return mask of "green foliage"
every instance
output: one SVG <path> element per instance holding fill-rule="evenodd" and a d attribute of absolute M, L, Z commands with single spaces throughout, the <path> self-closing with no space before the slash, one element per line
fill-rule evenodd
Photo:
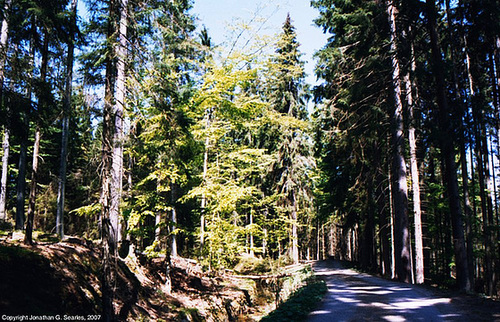
<path fill-rule="evenodd" d="M 261 321 L 302 321 L 306 320 L 308 315 L 320 302 L 327 290 L 326 283 L 322 280 L 312 276 L 304 280 L 305 285 L 292 293 L 284 303 L 281 303 L 279 307 L 268 315 L 264 317 Z"/>
<path fill-rule="evenodd" d="M 383 220 L 388 214 L 388 208 L 383 206 L 386 199 L 384 188 L 387 184 L 388 155 L 390 151 L 386 137 L 390 131 L 389 115 L 393 112 L 389 92 L 391 84 L 391 67 L 387 48 L 389 38 L 387 18 L 382 4 L 375 1 L 320 0 L 311 2 L 313 6 L 319 9 L 320 17 L 314 22 L 331 35 L 326 46 L 315 54 L 318 59 L 316 74 L 325 81 L 315 89 L 316 101 L 324 101 L 315 112 L 316 152 L 321 170 L 316 200 L 323 218 L 334 216 L 336 221 L 346 230 L 359 224 L 361 228 L 360 239 L 360 249 L 373 240 L 371 229 L 377 219 Z"/>
<path fill-rule="evenodd" d="M 204 202 L 204 208 L 200 210 L 206 223 L 203 237 L 206 242 L 205 247 L 202 251 L 209 266 L 214 268 L 233 266 L 236 262 L 237 258 L 244 250 L 245 235 L 249 233 L 259 235 L 259 225 L 253 225 L 246 228 L 245 222 L 249 212 L 255 211 L 254 203 L 263 195 L 257 184 L 268 168 L 272 158 L 265 149 L 255 148 L 252 141 L 255 129 L 260 125 L 266 105 L 253 93 L 249 90 L 249 84 L 255 81 L 257 74 L 255 69 L 239 69 L 240 62 L 229 60 L 222 67 L 209 62 L 203 83 L 192 101 L 191 117 L 197 121 L 192 127 L 193 135 L 205 149 L 204 169 L 200 176 L 200 183 L 187 193 L 183 200 L 197 199 Z"/>
<path fill-rule="evenodd" d="M 316 184 L 315 172 L 316 164 L 313 154 L 313 147 L 307 112 L 308 89 L 304 81 L 305 76 L 295 30 L 288 15 L 276 44 L 276 53 L 266 62 L 267 70 L 265 89 L 270 107 L 266 114 L 265 130 L 258 134 L 264 135 L 262 141 L 264 146 L 276 156 L 265 179 L 264 186 L 268 195 L 274 195 L 273 211 L 269 219 L 272 224 L 272 237 L 274 247 L 278 246 L 284 239 L 288 239 L 288 244 L 292 252 L 298 256 L 298 248 L 293 240 L 298 240 L 298 236 L 292 236 L 291 231 L 295 231 L 297 227 L 306 226 L 315 212 L 312 192 Z"/>
<path fill-rule="evenodd" d="M 127 219 L 129 232 L 137 239 L 151 243 L 155 229 L 169 230 L 172 223 L 164 218 L 176 208 L 180 225 L 192 222 L 190 209 L 180 209 L 178 203 L 179 196 L 192 186 L 196 170 L 195 166 L 196 160 L 195 155 L 200 151 L 189 130 L 190 120 L 187 114 L 193 92 L 193 73 L 199 68 L 196 59 L 200 57 L 201 51 L 194 40 L 194 18 L 188 12 L 192 5 L 187 1 L 175 2 L 153 1 L 144 4 L 144 8 L 134 13 L 140 23 L 134 26 L 140 46 L 134 49 L 134 59 L 132 63 L 136 72 L 136 76 L 129 79 L 129 114 L 132 121 L 131 133 L 125 153 L 131 167 L 133 184 L 124 204 L 124 215 Z M 161 215 L 163 221 L 156 227 L 153 223 L 157 214 Z M 176 233 L 186 232 L 185 237 L 191 232 L 183 229 Z M 161 234 L 163 239 L 167 234 Z"/>
<path fill-rule="evenodd" d="M 79 216 L 89 217 L 93 217 L 97 215 L 101 212 L 101 204 L 95 204 L 84 206 L 73 210 L 69 213 L 73 213 Z"/>
<path fill-rule="evenodd" d="M 165 251 L 158 251 L 158 249 L 160 249 L 159 241 L 155 240 L 153 243 L 145 248 L 144 253 L 148 258 L 157 258 L 161 256 L 159 255 L 165 255 Z"/>
<path fill-rule="evenodd" d="M 249 275 L 254 274 L 262 274 L 267 273 L 271 271 L 271 266 L 270 261 L 271 260 L 244 254 L 239 257 L 238 263 L 234 267 L 234 271 L 239 274 Z"/>
<path fill-rule="evenodd" d="M 304 67 L 304 63 L 301 59 L 302 55 L 299 50 L 299 44 L 296 39 L 296 35 L 295 28 L 292 24 L 290 16 L 288 15 L 278 39 L 276 46 L 276 52 L 267 63 L 268 82 L 267 97 L 274 109 L 279 113 L 287 114 L 301 120 L 307 118 L 306 102 L 307 94 L 307 87 L 304 81 L 305 76 Z"/>

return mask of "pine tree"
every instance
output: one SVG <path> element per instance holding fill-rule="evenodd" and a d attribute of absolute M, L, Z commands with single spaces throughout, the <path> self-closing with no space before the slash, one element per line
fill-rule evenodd
<path fill-rule="evenodd" d="M 393 195 L 395 226 L 395 252 L 396 260 L 395 265 L 398 279 L 407 283 L 411 281 L 411 271 L 410 242 L 408 224 L 408 200 L 407 187 L 406 164 L 404 156 L 404 139 L 403 130 L 404 126 L 403 115 L 403 107 L 401 77 L 401 70 L 398 57 L 397 30 L 396 22 L 397 14 L 397 9 L 392 1 L 386 1 L 387 12 L 390 26 L 392 77 L 392 84 L 394 103 L 394 113 L 392 117 L 392 121 L 393 169 Z"/>
<path fill-rule="evenodd" d="M 454 243 L 455 257 L 457 268 L 457 283 L 460 288 L 467 291 L 470 290 L 471 284 L 469 278 L 467 259 L 466 254 L 464 234 L 456 169 L 453 136 L 452 123 L 450 119 L 450 111 L 449 107 L 443 68 L 443 64 L 436 26 L 436 10 L 434 1 L 427 0 L 427 17 L 431 43 L 432 61 L 432 66 L 437 88 L 438 119 L 440 132 L 442 155 L 445 165 L 445 171 L 446 185 L 451 216 Z"/>
<path fill-rule="evenodd" d="M 375 236 L 378 229 L 387 236 L 388 232 L 385 228 L 388 223 L 388 199 L 380 187 L 385 186 L 389 176 L 388 169 L 389 152 L 387 139 L 390 129 L 390 119 L 394 114 L 393 86 L 391 62 L 389 54 L 390 32 L 385 6 L 376 1 L 342 1 L 322 0 L 313 2 L 313 6 L 320 10 L 320 16 L 315 22 L 331 35 L 326 46 L 316 54 L 319 60 L 316 70 L 317 75 L 325 81 L 315 89 L 315 100 L 322 103 L 316 112 L 318 153 L 321 159 L 322 178 L 321 189 L 325 195 L 319 203 L 324 212 L 332 216 L 346 244 L 353 242 L 349 236 L 355 235 L 359 236 L 359 246 L 354 253 L 353 248 L 341 242 L 338 250 L 340 258 L 360 259 L 362 265 L 368 269 L 377 269 Z M 385 238 L 381 236 L 384 262 L 384 273 L 388 273 L 388 259 L 391 252 L 389 245 L 383 242 Z M 377 184 L 377 189 L 373 189 L 373 184 Z"/>
<path fill-rule="evenodd" d="M 50 123 L 55 119 L 56 109 L 56 99 L 55 99 L 53 82 L 50 78 L 51 61 L 54 59 L 50 53 L 50 47 L 56 47 L 61 37 L 64 37 L 63 26 L 66 21 L 62 19 L 66 1 L 54 0 L 47 6 L 35 3 L 31 9 L 36 15 L 33 19 L 36 21 L 38 29 L 42 36 L 41 48 L 39 49 L 41 60 L 39 71 L 40 75 L 34 83 L 34 89 L 37 105 L 31 114 L 31 118 L 34 124 L 35 134 L 33 149 L 33 158 L 29 193 L 28 210 L 28 216 L 26 224 L 26 228 L 25 243 L 33 244 L 32 235 L 40 174 L 38 166 L 40 154 L 42 137 L 48 133 L 50 128 Z"/>
<path fill-rule="evenodd" d="M 137 11 L 134 18 L 140 21 L 155 17 L 150 30 L 135 30 L 139 46 L 152 46 L 153 50 L 133 50 L 134 59 L 131 64 L 137 72 L 137 76 L 130 79 L 137 85 L 131 93 L 131 106 L 139 117 L 132 122 L 133 133 L 127 153 L 134 166 L 134 172 L 131 179 L 135 181 L 127 201 L 131 213 L 128 220 L 132 237 L 142 239 L 142 246 L 149 250 L 165 252 L 175 257 L 178 250 L 177 235 L 179 231 L 175 224 L 184 224 L 192 219 L 189 213 L 177 209 L 181 197 L 191 184 L 192 164 L 197 149 L 192 136 L 189 132 L 188 103 L 193 93 L 192 71 L 197 69 L 197 60 L 200 54 L 193 36 L 194 22 L 188 11 L 191 7 L 188 2 L 170 3 L 159 2 L 149 4 L 147 11 Z M 148 216 L 155 217 L 155 223 L 147 223 Z"/>
<path fill-rule="evenodd" d="M 61 240 L 64 236 L 64 217 L 65 199 L 67 170 L 67 163 L 69 132 L 69 126 L 71 106 L 73 74 L 74 56 L 76 27 L 77 4 L 77 0 L 72 0 L 69 15 L 70 15 L 69 24 L 69 32 L 67 48 L 65 87 L 63 97 L 62 135 L 61 144 L 60 165 L 58 183 L 57 211 L 56 216 L 56 232 Z"/>
<path fill-rule="evenodd" d="M 277 43 L 276 55 L 270 60 L 268 88 L 269 101 L 273 109 L 278 113 L 277 117 L 282 120 L 278 128 L 275 144 L 271 149 L 276 151 L 278 157 L 273 167 L 272 179 L 275 183 L 275 190 L 279 200 L 279 206 L 284 209 L 284 214 L 289 217 L 290 225 L 290 255 L 294 263 L 298 263 L 299 259 L 299 225 L 301 221 L 300 215 L 305 213 L 305 208 L 309 209 L 312 201 L 312 171 L 315 167 L 315 163 L 312 157 L 312 145 L 307 133 L 307 119 L 305 75 L 299 49 L 299 44 L 296 39 L 296 32 L 288 14 Z"/>

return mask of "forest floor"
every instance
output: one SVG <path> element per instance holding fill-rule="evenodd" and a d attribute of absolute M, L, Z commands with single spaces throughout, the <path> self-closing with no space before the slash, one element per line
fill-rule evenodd
<path fill-rule="evenodd" d="M 346 268 L 338 261 L 331 260 L 317 262 L 314 266 L 315 273 L 325 279 L 328 290 L 320 305 L 314 311 L 310 313 L 308 321 L 312 322 L 335 321 L 500 321 L 500 302 L 475 295 L 468 295 L 442 290 L 427 286 L 420 286 L 405 284 L 376 277 Z"/>
<path fill-rule="evenodd" d="M 151 259 L 133 256 L 123 260 L 117 260 L 117 277 L 115 285 L 115 310 L 120 321 L 253 321 L 266 314 L 272 305 L 265 298 L 265 292 L 259 296 L 254 286 L 246 280 L 222 277 L 202 272 L 201 268 L 195 261 L 178 257 L 172 258 L 171 273 L 171 290 L 165 285 L 166 262 L 164 258 Z M 81 320 L 95 320 L 101 312 L 100 269 L 101 265 L 100 246 L 79 238 L 70 238 L 62 242 L 51 241 L 39 242 L 33 246 L 23 245 L 21 241 L 8 238 L 0 238 L 0 317 L 30 316 L 34 315 L 56 320 L 58 316 L 62 320 L 74 318 Z"/>

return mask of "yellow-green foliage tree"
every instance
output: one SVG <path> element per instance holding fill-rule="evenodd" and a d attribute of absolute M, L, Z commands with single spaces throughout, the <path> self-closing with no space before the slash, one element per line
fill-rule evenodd
<path fill-rule="evenodd" d="M 200 183 L 188 193 L 187 198 L 196 198 L 200 200 L 200 235 L 201 253 L 209 266 L 221 267 L 234 264 L 238 256 L 251 246 L 246 243 L 246 235 L 258 233 L 262 231 L 248 220 L 250 214 L 260 210 L 255 209 L 256 202 L 263 197 L 257 183 L 268 169 L 272 157 L 263 149 L 255 148 L 253 136 L 263 117 L 266 106 L 251 89 L 252 83 L 256 82 L 257 70 L 249 68 L 241 69 L 241 56 L 236 55 L 220 66 L 209 63 L 201 86 L 193 100 L 193 117 L 196 121 L 191 131 L 204 149 L 203 168 L 200 177 Z"/>

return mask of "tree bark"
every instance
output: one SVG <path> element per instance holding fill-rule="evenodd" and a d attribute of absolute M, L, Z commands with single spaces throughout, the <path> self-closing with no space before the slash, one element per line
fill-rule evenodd
<path fill-rule="evenodd" d="M 252 231 L 253 225 L 253 210 L 251 207 L 249 217 L 250 230 L 251 229 L 249 237 L 250 239 L 250 252 L 249 252 L 251 256 L 254 256 L 254 239 Z"/>
<path fill-rule="evenodd" d="M 291 231 L 291 238 L 292 244 L 291 253 L 294 264 L 298 264 L 299 262 L 298 235 L 297 218 L 297 202 L 296 197 L 294 192 L 293 194 L 292 201 L 293 203 L 291 217 L 292 224 Z"/>
<path fill-rule="evenodd" d="M 395 244 L 395 236 L 394 213 L 393 190 L 391 171 L 392 173 L 392 166 L 390 166 L 390 170 L 388 172 L 389 183 L 388 187 L 389 193 L 389 197 L 390 219 L 389 217 L 390 234 L 391 246 L 390 244 L 391 253 L 390 257 L 391 279 L 396 279 L 396 266 L 395 261 L 396 263 Z"/>
<path fill-rule="evenodd" d="M 360 262 L 362 267 L 370 271 L 376 272 L 377 264 L 375 246 L 375 216 L 376 206 L 374 200 L 374 174 L 372 169 L 366 169 L 362 172 L 365 172 L 366 196 L 366 206 L 363 219 L 364 225 L 360 227 L 362 230 L 360 234 Z M 376 164 L 374 160 L 374 167 Z"/>
<path fill-rule="evenodd" d="M 491 296 L 495 287 L 495 240 L 491 229 L 493 222 L 493 208 L 491 195 L 487 191 L 491 188 L 489 164 L 489 155 L 487 139 L 487 127 L 484 112 L 486 103 L 481 92 L 476 90 L 476 80 L 479 78 L 475 76 L 472 69 L 473 62 L 468 50 L 467 39 L 464 34 L 466 65 L 472 109 L 473 120 L 474 124 L 475 148 L 480 189 L 479 193 L 481 201 L 481 209 L 483 220 L 483 238 L 485 250 L 484 259 L 485 271 L 486 293 Z"/>
<path fill-rule="evenodd" d="M 410 119 L 409 121 L 408 138 L 410 149 L 410 168 L 412 188 L 414 219 L 415 258 L 415 284 L 424 284 L 424 264 L 423 245 L 422 222 L 422 217 L 420 193 L 420 179 L 417 158 L 417 146 L 415 132 L 415 126 L 414 105 L 413 88 L 409 72 L 405 76 L 406 95 L 409 112 L 408 114 Z M 414 55 L 413 44 L 411 46 L 411 71 L 415 72 L 416 68 L 416 64 Z"/>
<path fill-rule="evenodd" d="M 320 261 L 320 223 L 319 219 L 317 219 L 316 226 L 316 260 Z"/>
<path fill-rule="evenodd" d="M 394 112 L 392 118 L 393 133 L 392 134 L 393 158 L 393 183 L 394 187 L 393 190 L 395 222 L 395 232 L 396 272 L 398 280 L 408 283 L 410 282 L 411 275 L 408 222 L 408 203 L 407 188 L 406 163 L 404 158 L 403 107 L 401 96 L 400 66 L 397 56 L 398 49 L 397 46 L 396 9 L 392 1 L 386 1 L 387 10 L 391 32 L 391 41 L 392 81 L 394 97 Z"/>
<path fill-rule="evenodd" d="M 100 223 L 101 229 L 103 250 L 102 269 L 102 304 L 103 320 L 107 322 L 116 320 L 113 303 L 115 296 L 117 249 L 115 231 L 111 228 L 110 215 L 110 205 L 111 201 L 110 190 L 111 180 L 113 125 L 112 118 L 116 66 L 112 59 L 115 43 L 111 40 L 116 30 L 117 0 L 109 0 L 107 35 L 108 42 L 107 47 L 105 78 L 105 87 L 103 113 L 102 150 L 101 189 L 100 204 L 101 202 L 101 214 Z"/>
<path fill-rule="evenodd" d="M 25 218 L 26 171 L 27 163 L 28 138 L 29 134 L 29 117 L 32 107 L 32 95 L 33 91 L 32 84 L 28 84 L 26 93 L 28 100 L 24 113 L 22 113 L 22 119 L 23 128 L 21 131 L 21 139 L 19 157 L 18 177 L 16 191 L 16 209 L 15 230 L 24 230 Z M 32 37 L 30 41 L 30 59 L 32 68 L 34 68 L 35 54 L 34 38 L 33 34 L 36 29 L 33 22 L 31 28 Z M 32 69 L 30 72 L 32 78 L 34 77 Z"/>
<path fill-rule="evenodd" d="M 0 185 L 0 221 L 4 221 L 7 219 L 6 204 L 6 198 L 8 170 L 8 164 L 10 149 L 10 133 L 9 124 L 7 124 L 4 130 L 4 134 L 2 146 L 3 153 L 2 158 L 2 171 Z"/>
<path fill-rule="evenodd" d="M 17 187 L 16 188 L 16 209 L 15 230 L 23 230 L 25 221 L 25 198 L 26 176 L 26 170 L 27 148 L 27 133 L 23 133 L 22 142 L 21 142 L 19 158 Z M 23 131 L 27 132 L 27 128 Z M 27 118 L 27 115 L 24 117 Z"/>
<path fill-rule="evenodd" d="M 464 92 L 460 85 L 459 80 L 457 67 L 455 62 L 459 60 L 456 57 L 457 50 L 451 45 L 450 51 L 452 68 L 453 70 L 453 81 L 455 89 L 455 98 L 457 102 L 462 102 L 459 104 L 462 122 L 461 123 L 460 139 L 459 146 L 460 144 L 461 164 L 463 201 L 465 217 L 465 229 L 466 245 L 467 259 L 469 271 L 469 278 L 471 285 L 471 289 L 473 289 L 474 282 L 473 267 L 473 252 L 474 246 L 473 241 L 472 224 L 473 220 L 470 202 L 469 192 L 467 158 L 466 134 L 467 128 L 465 123 L 468 116 L 467 108 L 464 103 L 464 99 L 461 93 Z M 451 9 L 450 0 L 446 0 L 445 4 L 448 23 L 448 35 L 449 39 L 453 39 L 453 30 L 455 29 L 451 18 L 452 14 Z M 459 25 L 459 29 L 461 34 L 464 39 L 463 25 Z M 459 17 L 462 22 L 464 17 Z M 462 8 L 459 12 L 463 12 Z M 459 1 L 460 7 L 462 5 Z"/>
<path fill-rule="evenodd" d="M 74 28 L 76 23 L 77 7 L 77 0 L 72 0 L 71 9 L 70 36 L 71 38 L 68 43 L 68 50 L 66 62 L 66 71 L 65 88 L 63 100 L 62 134 L 61 144 L 60 165 L 60 171 L 58 181 L 58 192 L 56 218 L 56 232 L 61 240 L 64 238 L 64 217 L 65 195 L 67 164 L 67 151 L 69 135 L 69 123 L 71 108 L 72 82 L 73 78 L 74 52 Z"/>
<path fill-rule="evenodd" d="M 2 148 L 3 149 L 2 164 L 2 171 L 0 185 L 0 221 L 4 221 L 7 219 L 6 208 L 6 195 L 7 187 L 8 165 L 10 146 L 9 139 L 10 141 L 10 117 L 9 108 L 7 105 L 5 108 L 7 112 L 7 123 L 5 124 Z M 4 91 L 4 74 L 5 64 L 7 59 L 9 24 L 9 19 L 11 0 L 6 0 L 4 4 L 4 8 L 3 12 L 4 16 L 1 27 L 0 42 L 0 104 L 5 106 L 3 93 Z"/>
<path fill-rule="evenodd" d="M 209 150 L 210 138 L 208 131 L 210 127 L 211 109 L 206 109 L 206 129 L 207 133 L 205 139 L 205 146 L 204 155 L 203 170 L 202 179 L 205 186 L 206 186 L 206 180 L 208 168 L 208 154 Z M 200 228 L 200 248 L 201 252 L 203 252 L 205 233 L 205 222 L 206 200 L 206 196 L 204 191 L 201 198 L 201 205 Z"/>
<path fill-rule="evenodd" d="M 12 0 L 6 0 L 4 3 L 3 14 L 4 16 L 2 22 L 0 34 L 0 80 L 1 90 L 3 91 L 4 76 L 5 62 L 6 64 L 8 46 L 9 26 L 10 12 L 11 4 Z"/>
<path fill-rule="evenodd" d="M 177 225 L 177 214 L 176 203 L 177 199 L 176 190 L 176 185 L 172 183 L 171 188 L 171 199 L 172 203 L 171 224 L 171 256 L 174 257 L 178 256 L 177 241 L 177 231 L 176 233 Z"/>
<path fill-rule="evenodd" d="M 472 210 L 470 202 L 469 189 L 469 180 L 467 162 L 467 152 L 465 142 L 461 142 L 461 152 L 462 156 L 461 158 L 462 180 L 462 190 L 464 197 L 464 204 L 466 224 L 466 234 L 467 258 L 469 270 L 469 278 L 471 282 L 471 288 L 473 288 L 474 282 L 474 267 L 473 263 L 474 259 L 473 251 L 474 247 L 472 227 L 473 225 L 473 217 Z"/>
<path fill-rule="evenodd" d="M 28 205 L 28 216 L 26 226 L 25 243 L 29 244 L 33 244 L 32 237 L 32 233 L 34 221 L 34 217 L 36 205 L 37 187 L 38 162 L 41 136 L 41 115 L 37 116 L 35 130 L 35 138 L 33 148 L 33 152 L 32 173 L 31 177 L 29 198 Z M 48 64 L 49 46 L 49 33 L 46 29 L 44 32 L 44 36 L 42 52 L 42 58 L 40 70 L 40 78 L 43 84 L 46 82 Z M 47 102 L 42 97 L 38 97 L 38 111 L 47 108 Z"/>
<path fill-rule="evenodd" d="M 324 223 L 321 227 L 322 239 L 322 255 L 321 259 L 325 259 L 326 258 L 325 254 L 326 252 L 325 239 L 325 235 L 324 228 L 325 224 Z"/>
<path fill-rule="evenodd" d="M 471 287 L 468 271 L 468 265 L 466 255 L 464 234 L 456 169 L 454 144 L 453 139 L 454 136 L 450 118 L 450 110 L 448 104 L 446 90 L 441 51 L 438 41 L 438 35 L 436 29 L 436 10 L 434 0 L 426 0 L 432 59 L 432 68 L 436 83 L 438 114 L 438 124 L 441 131 L 440 138 L 441 151 L 445 166 L 446 187 L 448 194 L 448 199 L 451 216 L 457 274 L 457 283 L 460 289 L 469 291 Z"/>
<path fill-rule="evenodd" d="M 410 145 L 411 165 L 412 187 L 413 194 L 415 241 L 415 262 L 416 284 L 420 284 L 424 283 L 424 263 L 423 250 L 422 217 L 421 207 L 419 175 L 416 154 L 416 147 L 415 130 L 413 127 L 409 129 L 409 139 Z"/>
<path fill-rule="evenodd" d="M 34 218 L 36 203 L 37 176 L 38 172 L 39 146 L 40 148 L 41 131 L 38 125 L 35 131 L 35 140 L 33 149 L 33 153 L 32 174 L 30 186 L 30 192 L 28 209 L 28 213 L 26 225 L 26 229 L 24 243 L 31 245 L 33 244 L 32 234 L 34 222 Z"/>
<path fill-rule="evenodd" d="M 119 42 L 117 56 L 117 72 L 115 100 L 113 113 L 114 121 L 113 148 L 112 153 L 112 162 L 110 192 L 110 208 L 109 217 L 111 229 L 110 234 L 114 244 L 117 245 L 121 240 L 121 221 L 120 204 L 122 195 L 123 177 L 123 153 L 124 131 L 124 120 L 126 93 L 126 71 L 127 43 L 128 7 L 128 0 L 121 0 L 120 5 Z"/>
<path fill-rule="evenodd" d="M 390 222 L 387 209 L 387 201 L 388 199 L 385 192 L 386 190 L 384 173 L 382 168 L 380 168 L 381 163 L 379 160 L 381 156 L 381 152 L 378 148 L 375 153 L 375 161 L 377 171 L 376 180 L 376 199 L 379 222 L 378 224 L 379 228 L 380 259 L 381 263 L 381 272 L 383 276 L 391 277 L 391 246 Z"/>

